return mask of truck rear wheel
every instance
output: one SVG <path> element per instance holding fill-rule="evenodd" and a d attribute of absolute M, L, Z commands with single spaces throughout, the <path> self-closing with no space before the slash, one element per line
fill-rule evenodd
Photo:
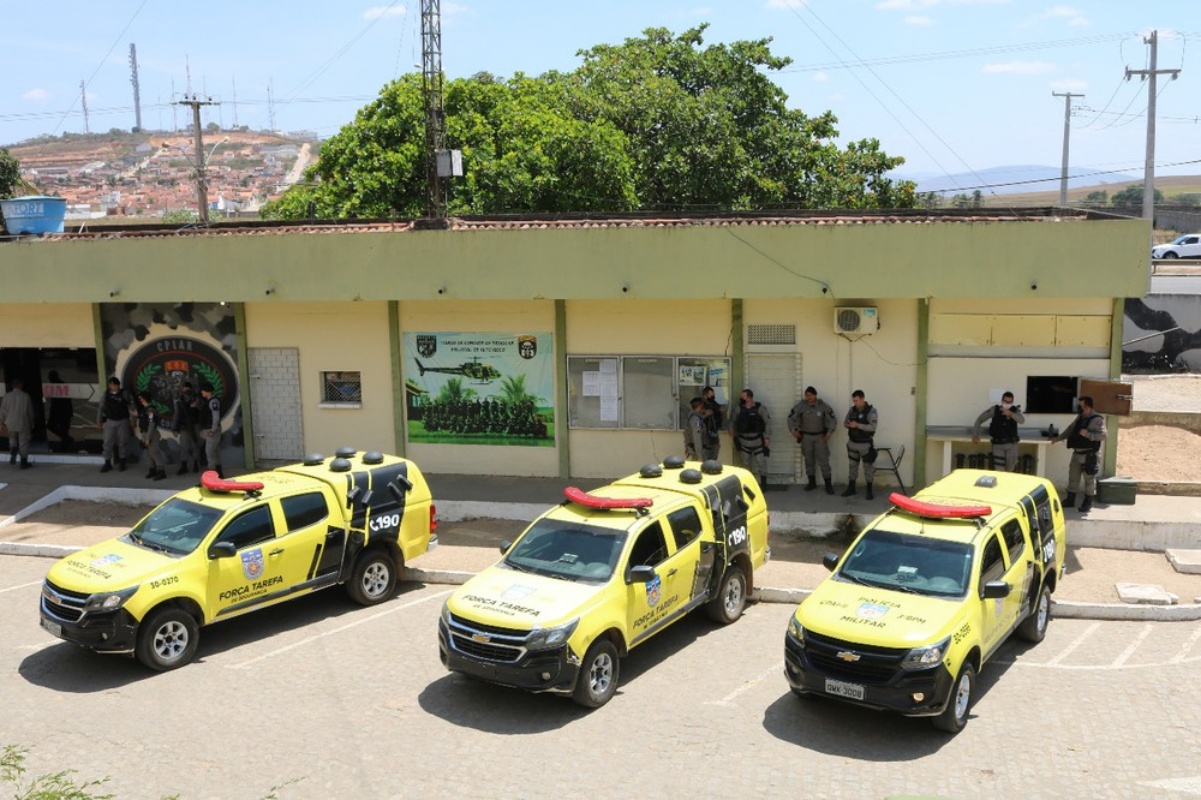
<path fill-rule="evenodd" d="M 723 624 L 730 624 L 738 620 L 742 614 L 746 604 L 746 577 L 741 568 L 735 565 L 729 565 L 721 580 L 719 591 L 716 597 L 705 605 L 706 612 L 711 619 Z"/>
<path fill-rule="evenodd" d="M 593 642 L 582 661 L 573 696 L 573 700 L 578 704 L 590 708 L 598 708 L 608 702 L 616 691 L 619 675 L 619 663 L 616 649 L 610 641 L 602 638 Z"/>
<path fill-rule="evenodd" d="M 1051 601 L 1049 589 L 1044 585 L 1038 595 L 1035 605 L 1026 619 L 1022 621 L 1017 630 L 1018 634 L 1023 640 L 1034 643 L 1040 643 L 1045 637 L 1051 616 Z"/>
<path fill-rule="evenodd" d="M 953 734 L 961 731 L 967 723 L 974 695 L 976 673 L 971 663 L 967 662 L 962 667 L 953 687 L 946 707 L 942 713 L 932 719 L 934 726 L 939 729 Z"/>
<path fill-rule="evenodd" d="M 198 643 L 198 627 L 194 617 L 179 608 L 166 607 L 155 610 L 139 626 L 135 651 L 138 660 L 148 667 L 157 671 L 173 670 L 186 664 L 194 657 Z"/>
<path fill-rule="evenodd" d="M 397 580 L 396 566 L 390 555 L 382 550 L 371 550 L 361 555 L 356 563 L 347 586 L 348 593 L 354 601 L 366 606 L 376 605 L 389 599 L 394 592 Z"/>

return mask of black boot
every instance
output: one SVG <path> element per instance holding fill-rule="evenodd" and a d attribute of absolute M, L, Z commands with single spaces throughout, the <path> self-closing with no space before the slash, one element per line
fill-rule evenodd
<path fill-rule="evenodd" d="M 188 471 L 188 467 L 186 461 L 181 461 L 180 465 L 176 473 L 178 475 L 185 475 Z"/>
<path fill-rule="evenodd" d="M 166 475 L 165 471 L 160 469 L 155 472 L 153 476 L 153 480 L 157 481 L 166 479 L 167 475 Z"/>
<path fill-rule="evenodd" d="M 17 449 L 10 452 L 10 464 L 17 464 L 18 453 Z"/>
<path fill-rule="evenodd" d="M 192 473 L 199 473 L 200 469 L 200 463 L 198 460 L 193 462 Z"/>
<path fill-rule="evenodd" d="M 827 495 L 833 495 L 835 493 L 831 478 L 825 478 L 824 481 L 825 490 Z"/>
<path fill-rule="evenodd" d="M 868 501 L 874 499 L 873 490 L 873 485 L 870 481 L 865 483 L 865 497 Z"/>
<path fill-rule="evenodd" d="M 846 488 L 841 494 L 842 497 L 852 497 L 856 495 L 856 480 L 850 480 Z"/>
<path fill-rule="evenodd" d="M 222 467 L 219 465 L 212 469 L 217 473 L 219 479 L 224 480 L 225 476 L 224 476 Z"/>
<path fill-rule="evenodd" d="M 106 460 L 102 466 L 100 470 L 101 473 L 106 473 L 112 470 L 112 464 L 110 461 Z"/>
<path fill-rule="evenodd" d="M 127 466 L 127 461 L 123 458 L 118 461 L 118 470 L 122 472 L 126 470 Z"/>
<path fill-rule="evenodd" d="M 21 457 L 20 469 L 22 470 L 29 469 L 32 465 L 28 459 L 28 457 Z"/>
<path fill-rule="evenodd" d="M 803 491 L 812 491 L 816 489 L 816 477 L 811 475 L 808 479 L 808 482 Z"/>
<path fill-rule="evenodd" d="M 148 470 L 146 475 L 146 479 L 152 479 L 156 477 L 157 471 L 152 465 Z"/>
<path fill-rule="evenodd" d="M 1069 507 L 1074 507 L 1076 502 L 1076 492 L 1068 492 L 1066 497 L 1064 501 L 1064 506 Z"/>
<path fill-rule="evenodd" d="M 769 491 L 768 480 L 766 475 L 761 475 L 759 480 L 761 489 L 764 493 L 765 492 Z"/>
<path fill-rule="evenodd" d="M 1092 509 L 1093 501 L 1093 496 L 1086 494 L 1078 510 L 1082 513 L 1087 513 Z"/>

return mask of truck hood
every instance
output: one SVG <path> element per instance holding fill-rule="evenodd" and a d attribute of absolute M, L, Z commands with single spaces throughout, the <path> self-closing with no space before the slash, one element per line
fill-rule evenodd
<path fill-rule="evenodd" d="M 607 584 L 575 582 L 516 571 L 497 565 L 487 569 L 475 576 L 454 592 L 448 601 L 449 610 L 454 614 L 479 623 L 508 628 L 552 627 L 574 618 Z"/>
<path fill-rule="evenodd" d="M 47 579 L 60 588 L 85 594 L 109 591 L 117 591 L 139 584 L 169 568 L 174 569 L 178 564 L 178 559 L 167 555 L 115 539 L 111 539 L 63 558 L 53 565 L 47 575 Z"/>
<path fill-rule="evenodd" d="M 910 648 L 936 643 L 949 634 L 962 603 L 961 598 L 939 598 L 865 586 L 828 577 L 802 603 L 796 615 L 804 628 L 822 635 L 858 643 L 895 648 Z"/>

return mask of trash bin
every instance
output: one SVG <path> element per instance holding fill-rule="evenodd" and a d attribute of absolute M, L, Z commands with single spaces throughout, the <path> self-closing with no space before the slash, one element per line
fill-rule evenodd
<path fill-rule="evenodd" d="M 10 235 L 37 235 L 45 233 L 63 233 L 64 226 L 66 199 L 47 196 L 23 196 L 0 201 L 0 212 L 3 216 L 6 230 Z"/>
<path fill-rule="evenodd" d="M 1130 477 L 1114 477 L 1106 478 L 1098 480 L 1098 501 L 1103 504 L 1110 505 L 1135 505 L 1137 490 L 1137 483 Z"/>

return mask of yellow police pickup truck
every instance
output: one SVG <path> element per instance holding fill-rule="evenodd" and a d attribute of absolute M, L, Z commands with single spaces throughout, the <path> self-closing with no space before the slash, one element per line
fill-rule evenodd
<path fill-rule="evenodd" d="M 829 697 L 910 716 L 929 716 L 938 728 L 955 734 L 966 725 L 981 668 L 1013 632 L 1035 644 L 1044 638 L 1051 615 L 1051 596 L 1064 572 L 1066 546 L 1064 514 L 1056 492 L 1047 480 L 1031 476 L 978 470 L 957 470 L 910 498 L 893 493 L 894 508 L 873 520 L 842 555 L 828 554 L 824 562 L 833 572 L 799 606 L 788 626 L 785 642 L 785 674 L 794 694 Z"/>
<path fill-rule="evenodd" d="M 435 510 L 427 484 L 416 464 L 398 457 L 340 447 L 334 458 L 309 455 L 301 463 L 225 481 L 212 471 L 202 474 L 200 486 L 179 492 L 162 503 L 125 534 L 59 560 L 49 571 L 40 598 L 40 625 L 55 636 L 96 651 L 134 655 L 152 670 L 171 670 L 189 662 L 197 651 L 198 628 L 338 584 L 345 584 L 352 599 L 367 606 L 390 598 L 403 564 L 436 544 Z"/>
<path fill-rule="evenodd" d="M 614 695 L 619 679 L 619 658 L 701 605 L 714 620 L 727 624 L 739 619 L 754 584 L 754 573 L 769 559 L 767 510 L 760 488 L 750 473 L 709 460 L 702 464 L 673 457 L 589 493 L 568 487 L 565 501 L 537 518 L 513 544 L 502 543 L 504 558 L 460 587 L 444 604 L 439 627 L 441 661 L 448 669 L 494 683 L 539 692 L 570 694 L 578 704 L 593 708 L 602 706 Z"/>

